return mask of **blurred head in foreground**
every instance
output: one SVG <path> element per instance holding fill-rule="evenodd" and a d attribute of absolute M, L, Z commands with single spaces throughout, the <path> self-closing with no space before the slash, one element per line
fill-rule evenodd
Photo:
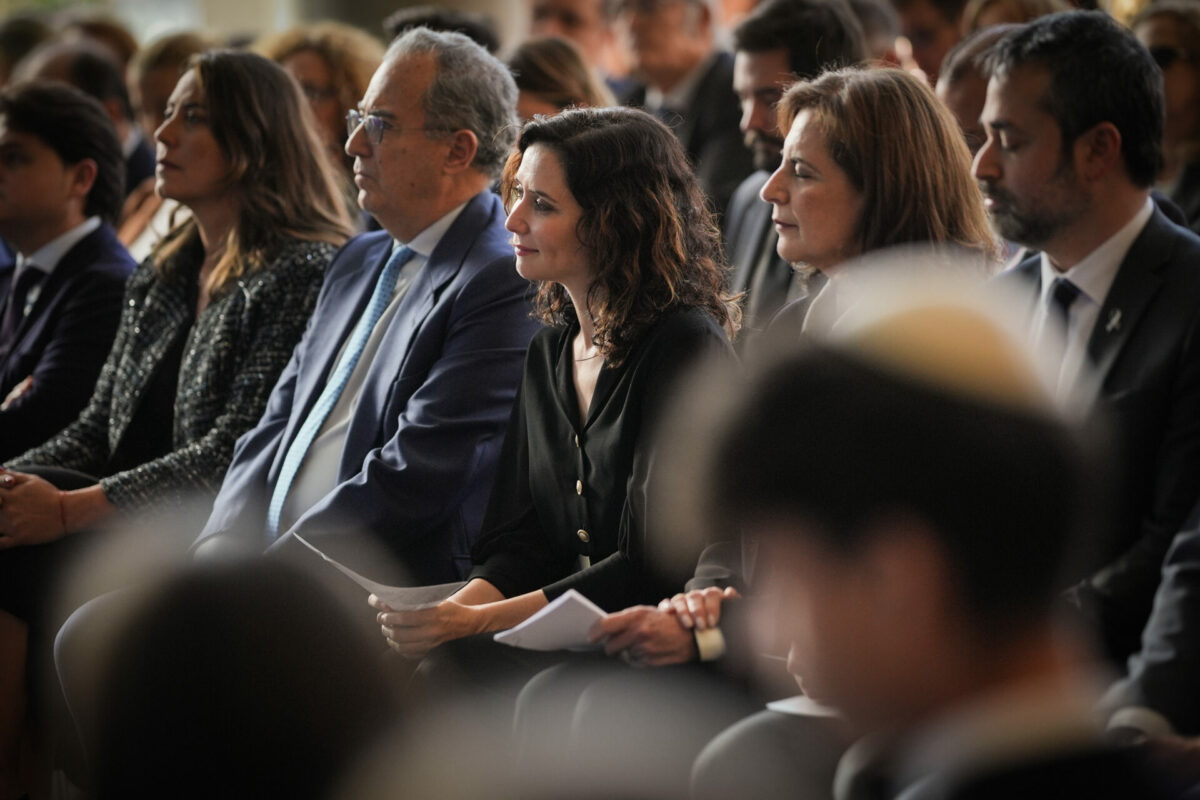
<path fill-rule="evenodd" d="M 788 354 L 760 373 L 717 437 L 710 487 L 723 521 L 760 540 L 768 594 L 780 603 L 771 621 L 779 638 L 792 642 L 806 693 L 843 711 L 857 731 L 904 730 L 1001 687 L 1045 680 L 1043 667 L 1062 646 L 1050 612 L 1062 580 L 1061 570 L 1091 494 L 1075 432 L 1056 417 L 1030 363 L 1012 338 L 980 311 L 937 303 L 889 313 L 850 332 L 838 343 Z"/>
<path fill-rule="evenodd" d="M 347 766 L 393 718 L 392 693 L 373 650 L 318 583 L 277 562 L 259 559 L 186 571 L 147 596 L 113 644 L 102 687 L 96 739 L 90 751 L 95 754 L 96 798 L 170 795 L 176 797 L 324 797 Z"/>

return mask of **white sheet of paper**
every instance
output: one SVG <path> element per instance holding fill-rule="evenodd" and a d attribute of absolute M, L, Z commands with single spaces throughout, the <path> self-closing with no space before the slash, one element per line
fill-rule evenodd
<path fill-rule="evenodd" d="M 394 610 L 415 610 L 433 606 L 444 600 L 465 585 L 465 581 L 426 586 L 404 587 L 389 586 L 371 580 L 331 558 L 300 536 L 292 533 L 295 538 L 339 571 L 369 592 L 373 593 Z"/>
<path fill-rule="evenodd" d="M 572 588 L 515 627 L 495 634 L 495 641 L 512 646 L 532 650 L 549 651 L 562 649 L 580 651 L 598 649 L 601 645 L 588 643 L 588 631 L 595 622 L 607 616 L 605 612 L 577 591 Z"/>
<path fill-rule="evenodd" d="M 833 717 L 838 716 L 838 712 L 834 709 L 819 703 L 804 695 L 798 695 L 767 703 L 767 708 L 777 712 L 800 716 Z"/>

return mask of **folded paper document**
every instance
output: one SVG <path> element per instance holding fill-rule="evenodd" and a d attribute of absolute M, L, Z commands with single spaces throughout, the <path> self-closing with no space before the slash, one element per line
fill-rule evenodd
<path fill-rule="evenodd" d="M 547 651 L 564 649 L 571 650 L 587 650 L 598 649 L 601 645 L 588 643 L 588 633 L 593 624 L 608 615 L 576 590 L 571 589 L 515 627 L 495 634 L 495 641 L 524 649 Z"/>
<path fill-rule="evenodd" d="M 405 587 L 388 586 L 371 580 L 329 557 L 298 535 L 293 533 L 294 537 L 331 565 L 369 592 L 373 593 L 394 610 L 414 610 L 433 606 L 446 599 L 463 586 L 466 582 L 457 582 L 427 586 Z"/>

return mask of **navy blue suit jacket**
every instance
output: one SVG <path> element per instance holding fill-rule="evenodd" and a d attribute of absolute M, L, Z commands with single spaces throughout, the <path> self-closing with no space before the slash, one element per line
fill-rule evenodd
<path fill-rule="evenodd" d="M 1149 613 L 1165 555 L 1175 533 L 1183 526 L 1200 491 L 1200 236 L 1169 221 L 1157 208 L 1123 261 L 1101 309 L 1086 351 L 1096 373 L 1093 391 L 1097 409 L 1112 419 L 1116 449 L 1114 465 L 1120 481 L 1112 540 L 1097 553 L 1100 566 L 1078 589 L 1078 596 L 1098 614 L 1109 655 L 1120 660 L 1137 648 Z M 1033 301 L 1040 285 L 1039 256 L 1033 256 L 995 279 L 999 282 L 1025 287 Z"/>
<path fill-rule="evenodd" d="M 356 569 L 385 581 L 394 579 L 372 557 L 348 544 L 347 529 L 365 530 L 387 546 L 419 584 L 463 578 L 470 567 L 470 545 L 478 533 L 529 341 L 539 325 L 530 317 L 530 285 L 516 273 L 500 200 L 489 191 L 473 197 L 441 240 L 406 293 L 366 378 L 345 440 L 335 489 L 303 514 L 273 547 L 288 547 L 294 532 Z M 239 439 L 233 459 L 197 547 L 216 534 L 255 539 L 265 547 L 265 500 L 275 484 L 287 449 L 322 390 L 339 351 L 367 303 L 393 244 L 387 232 L 366 233 L 350 241 L 332 262 L 308 328 L 273 391 L 260 424 Z"/>
<path fill-rule="evenodd" d="M 0 413 L 0 463 L 44 442 L 74 421 L 89 400 L 101 368 L 109 352 L 118 325 L 126 281 L 136 265 L 109 225 L 102 225 L 71 248 L 43 282 L 35 304 L 20 325 L 12 342 L 0 342 L 0 401 L 25 378 L 33 376 L 32 387 Z M 15 270 L 15 260 L 11 257 L 0 260 L 0 303 L 7 298 Z"/>

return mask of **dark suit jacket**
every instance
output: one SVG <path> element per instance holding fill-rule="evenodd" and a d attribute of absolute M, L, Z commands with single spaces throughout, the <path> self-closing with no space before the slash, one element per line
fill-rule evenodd
<path fill-rule="evenodd" d="M 360 551 L 347 545 L 346 529 L 358 526 L 387 545 L 418 583 L 437 583 L 463 577 L 468 569 L 470 544 L 478 533 L 527 345 L 539 325 L 530 318 L 529 285 L 516 274 L 502 206 L 496 195 L 486 191 L 472 199 L 440 241 L 406 293 L 366 379 L 343 447 L 336 488 L 299 518 L 273 547 L 289 547 L 295 531 L 334 557 L 383 580 L 395 579 Z M 322 390 L 342 344 L 361 315 L 393 244 L 388 233 L 361 234 L 345 246 L 332 264 L 306 332 L 275 387 L 260 423 L 238 441 L 234 456 L 197 547 L 217 533 L 265 548 L 265 500 L 275 484 L 287 449 Z"/>
<path fill-rule="evenodd" d="M 698 85 L 690 107 L 683 112 L 679 121 L 673 128 L 694 166 L 699 183 L 710 198 L 717 213 L 723 214 L 736 187 L 753 171 L 752 155 L 744 143 L 739 124 L 741 114 L 739 102 L 732 88 L 733 55 L 721 51 L 710 63 Z M 640 107 L 645 105 L 646 88 L 638 86 L 622 100 L 625 105 Z"/>
<path fill-rule="evenodd" d="M 1080 598 L 1096 610 L 1111 657 L 1122 659 L 1137 648 L 1151 605 L 1164 555 L 1200 493 L 1200 237 L 1168 221 L 1157 209 L 1127 254 L 1103 304 L 1086 350 L 1099 382 L 1094 388 L 1097 412 L 1109 415 L 1114 426 L 1119 489 L 1113 541 L 1097 555 L 1102 566 L 1081 587 Z M 1037 255 L 995 278 L 1000 283 L 1023 287 L 1035 299 L 1041 279 Z"/>
<path fill-rule="evenodd" d="M 753 334 L 765 329 L 776 313 L 786 304 L 795 273 L 791 265 L 776 253 L 777 236 L 772 223 L 772 206 L 758 195 L 771 174 L 762 170 L 753 173 L 739 185 L 730 202 L 724 221 L 724 242 L 726 255 L 731 265 L 730 288 L 733 293 L 745 292 L 742 338 L 738 341 L 745 342 Z"/>
<path fill-rule="evenodd" d="M 0 413 L 0 463 L 53 436 L 76 418 L 91 396 L 94 385 L 111 346 L 120 319 L 125 283 L 136 265 L 108 225 L 102 225 L 67 251 L 51 275 L 43 281 L 36 303 L 21 324 L 12 342 L 0 342 L 0 401 L 22 380 L 33 375 L 33 387 Z M 10 258 L 0 264 L 0 303 L 7 297 L 15 270 L 15 261 Z"/>
<path fill-rule="evenodd" d="M 1189 528 L 1176 536 L 1165 562 L 1150 619 L 1145 628 L 1141 650 L 1129 659 L 1127 676 L 1111 688 L 1103 704 L 1110 713 L 1122 707 L 1137 706 L 1149 708 L 1165 716 L 1180 735 L 1200 736 L 1200 522 L 1194 514 Z"/>

